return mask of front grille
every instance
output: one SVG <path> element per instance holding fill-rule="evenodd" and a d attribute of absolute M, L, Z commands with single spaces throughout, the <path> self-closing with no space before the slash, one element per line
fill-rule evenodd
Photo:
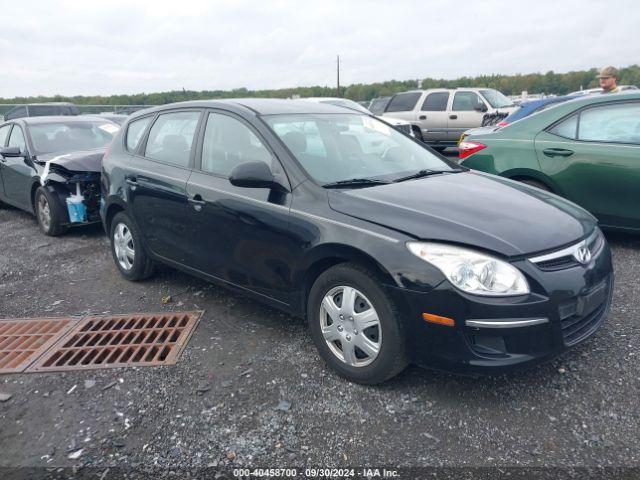
<path fill-rule="evenodd" d="M 611 281 L 607 279 L 605 289 L 605 299 L 590 312 L 585 315 L 578 315 L 574 314 L 561 320 L 561 328 L 564 341 L 567 346 L 575 345 L 595 332 L 603 322 L 606 316 L 611 296 Z M 562 308 L 560 313 L 562 317 Z M 594 290 L 598 290 L 597 286 Z"/>
<path fill-rule="evenodd" d="M 411 125 L 407 124 L 404 124 L 400 125 L 395 125 L 395 127 L 397 130 L 402 132 L 406 134 L 410 134 L 411 132 Z"/>
<path fill-rule="evenodd" d="M 580 265 L 573 256 L 569 255 L 549 260 L 540 262 L 536 264 L 540 269 L 547 271 L 552 271 L 564 269 Z"/>
<path fill-rule="evenodd" d="M 582 246 L 587 246 L 594 260 L 602 251 L 605 244 L 604 235 L 597 229 L 586 241 L 580 242 L 571 247 L 566 248 L 554 253 L 535 258 L 530 260 L 539 268 L 544 271 L 555 271 L 575 267 L 581 265 L 574 255 L 576 250 Z"/>

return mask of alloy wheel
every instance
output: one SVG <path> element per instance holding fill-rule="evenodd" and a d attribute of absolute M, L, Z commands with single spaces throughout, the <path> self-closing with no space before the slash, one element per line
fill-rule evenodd
<path fill-rule="evenodd" d="M 135 257 L 135 251 L 133 238 L 130 230 L 126 224 L 122 223 L 118 223 L 114 230 L 113 239 L 113 244 L 117 260 L 121 268 L 126 271 L 132 270 Z"/>
<path fill-rule="evenodd" d="M 341 361 L 353 367 L 363 367 L 368 365 L 376 359 L 380 351 L 382 340 L 382 331 L 379 316 L 372 304 L 362 292 L 350 286 L 337 286 L 328 291 L 322 301 L 320 308 L 320 322 L 322 334 L 329 349 Z"/>
<path fill-rule="evenodd" d="M 49 203 L 45 195 L 40 194 L 38 199 L 37 206 L 37 214 L 41 224 L 44 230 L 47 231 L 50 229 L 51 221 L 51 212 Z"/>

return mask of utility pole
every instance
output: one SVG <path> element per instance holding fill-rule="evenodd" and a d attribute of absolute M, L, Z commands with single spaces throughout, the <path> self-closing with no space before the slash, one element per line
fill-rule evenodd
<path fill-rule="evenodd" d="M 340 62 L 339 55 L 337 55 L 337 97 L 341 97 L 340 92 Z"/>

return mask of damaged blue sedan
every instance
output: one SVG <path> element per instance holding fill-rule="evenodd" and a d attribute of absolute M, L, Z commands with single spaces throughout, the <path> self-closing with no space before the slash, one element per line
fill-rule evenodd
<path fill-rule="evenodd" d="M 100 174 L 102 161 L 106 148 L 119 128 L 117 124 L 108 120 L 82 116 L 66 117 L 37 117 L 16 119 L 0 125 L 0 204 L 5 203 L 34 214 L 43 233 L 50 236 L 62 235 L 71 226 L 84 225 L 100 221 Z"/>

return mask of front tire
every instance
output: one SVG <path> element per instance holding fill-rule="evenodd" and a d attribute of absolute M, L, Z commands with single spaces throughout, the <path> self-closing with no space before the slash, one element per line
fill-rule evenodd
<path fill-rule="evenodd" d="M 59 236 L 67 231 L 67 227 L 62 224 L 66 217 L 66 213 L 63 208 L 57 196 L 52 193 L 46 188 L 42 186 L 36 190 L 35 197 L 35 210 L 36 218 L 40 229 L 46 236 Z"/>
<path fill-rule="evenodd" d="M 307 304 L 307 317 L 312 338 L 321 356 L 330 368 L 343 377 L 353 382 L 365 384 L 379 384 L 400 373 L 407 365 L 405 341 L 397 309 L 388 295 L 376 281 L 376 274 L 359 265 L 350 263 L 333 266 L 321 274 L 311 288 Z"/>
<path fill-rule="evenodd" d="M 127 279 L 131 281 L 138 281 L 143 280 L 151 276 L 154 270 L 154 263 L 148 256 L 142 244 L 141 236 L 136 227 L 127 214 L 123 212 L 119 212 L 114 217 L 111 223 L 109 236 L 112 254 L 115 264 L 122 275 Z"/>

